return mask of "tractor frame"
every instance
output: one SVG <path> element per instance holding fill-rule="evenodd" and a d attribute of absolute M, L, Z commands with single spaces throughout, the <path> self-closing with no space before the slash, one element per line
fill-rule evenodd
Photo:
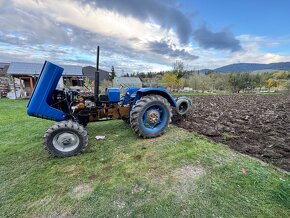
<path fill-rule="evenodd" d="M 120 88 L 107 88 L 105 95 L 100 95 L 99 90 L 99 46 L 97 52 L 97 64 L 95 76 L 95 84 L 94 95 L 90 96 L 85 96 L 76 91 L 65 89 L 60 90 L 56 89 L 58 83 L 62 75 L 64 69 L 54 64 L 47 61 L 44 64 L 38 80 L 27 107 L 27 111 L 28 115 L 44 119 L 53 120 L 57 122 L 47 130 L 44 136 L 44 146 L 49 153 L 55 156 L 64 157 L 76 155 L 84 151 L 88 144 L 88 136 L 85 127 L 89 122 L 94 122 L 103 120 L 122 119 L 126 122 L 131 124 L 133 131 L 141 137 L 146 138 L 153 138 L 162 135 L 166 130 L 171 120 L 173 108 L 180 115 L 185 115 L 192 105 L 190 98 L 183 97 L 176 100 L 164 88 L 140 88 L 134 87 L 130 88 L 126 88 L 126 92 L 121 100 Z"/>

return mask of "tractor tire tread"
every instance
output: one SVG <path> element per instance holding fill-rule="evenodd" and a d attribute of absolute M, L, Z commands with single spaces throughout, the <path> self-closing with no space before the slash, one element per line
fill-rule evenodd
<path fill-rule="evenodd" d="M 64 121 L 58 122 L 51 126 L 45 133 L 43 137 L 44 139 L 43 145 L 45 150 L 47 150 L 49 154 L 55 157 L 68 157 L 65 155 L 63 155 L 55 153 L 48 145 L 49 141 L 48 143 L 49 138 L 53 132 L 59 129 L 65 128 L 69 128 L 74 130 L 78 132 L 78 133 L 82 139 L 83 142 L 82 147 L 79 151 L 69 156 L 74 156 L 78 155 L 83 152 L 84 152 L 88 145 L 88 134 L 84 127 L 78 123 L 70 120 L 66 121 Z"/>
<path fill-rule="evenodd" d="M 153 101 L 159 101 L 163 103 L 168 108 L 170 117 L 169 119 L 169 123 L 171 122 L 172 118 L 172 110 L 168 101 L 163 97 L 159 95 L 148 95 L 141 98 L 141 99 L 137 101 L 135 105 L 134 105 L 130 114 L 130 120 L 131 126 L 135 133 L 140 137 L 147 138 L 147 139 L 152 138 L 158 137 L 162 135 L 166 132 L 166 128 L 157 134 L 153 136 L 151 135 L 145 135 L 139 127 L 139 120 L 138 122 L 139 115 L 143 108 L 149 103 Z"/>

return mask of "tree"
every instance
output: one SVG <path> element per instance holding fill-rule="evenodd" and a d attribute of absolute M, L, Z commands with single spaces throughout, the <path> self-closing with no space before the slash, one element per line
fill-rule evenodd
<path fill-rule="evenodd" d="M 289 75 L 289 72 L 282 71 L 278 71 L 273 73 L 273 77 L 279 80 L 283 79 L 287 79 Z"/>
<path fill-rule="evenodd" d="M 191 74 L 191 75 L 186 81 L 185 85 L 190 87 L 194 89 L 195 90 L 201 90 L 203 93 L 206 90 L 210 90 L 212 88 L 212 84 L 211 79 L 210 77 L 202 73 L 195 72 Z"/>
<path fill-rule="evenodd" d="M 88 77 L 85 77 L 84 84 L 85 88 L 90 92 L 92 92 L 92 83 Z"/>
<path fill-rule="evenodd" d="M 183 87 L 184 81 L 181 80 L 184 76 L 186 72 L 184 70 L 184 63 L 182 61 L 176 60 L 174 64 L 173 62 L 173 69 L 172 73 L 176 76 L 176 82 L 177 88 L 180 88 L 182 85 Z"/>
<path fill-rule="evenodd" d="M 182 61 L 176 60 L 175 64 L 174 62 L 173 65 L 173 73 L 176 74 L 177 80 L 179 80 L 183 77 L 185 73 L 184 68 L 184 63 Z"/>
<path fill-rule="evenodd" d="M 100 88 L 101 93 L 105 93 L 106 89 L 107 88 L 108 88 L 112 86 L 112 82 L 108 80 L 103 80 L 101 83 L 99 88 Z"/>
<path fill-rule="evenodd" d="M 177 78 L 176 74 L 175 74 L 171 72 L 168 72 L 164 74 L 162 78 L 162 81 L 167 84 L 167 86 L 171 88 L 171 89 L 175 89 L 174 88 L 177 84 L 178 81 Z"/>
<path fill-rule="evenodd" d="M 286 83 L 285 87 L 287 88 L 288 92 L 290 92 L 290 81 L 289 79 Z"/>
<path fill-rule="evenodd" d="M 228 83 L 230 84 L 231 90 L 235 93 L 239 93 L 240 89 L 240 74 L 231 73 L 230 75 L 229 73 Z"/>
<path fill-rule="evenodd" d="M 240 73 L 239 82 L 239 91 L 242 90 L 244 91 L 253 87 L 252 80 L 252 79 L 249 73 L 242 73 L 241 75 Z"/>
<path fill-rule="evenodd" d="M 267 84 L 268 88 L 270 89 L 278 86 L 278 84 L 276 80 L 272 79 L 268 79 Z"/>
<path fill-rule="evenodd" d="M 256 74 L 253 79 L 254 84 L 255 88 L 259 88 L 260 92 L 263 85 L 263 79 L 261 75 L 260 74 Z"/>
<path fill-rule="evenodd" d="M 116 76 L 115 69 L 114 71 L 114 66 L 112 66 L 111 71 L 109 75 L 109 80 L 112 81 L 113 81 L 113 80 Z"/>

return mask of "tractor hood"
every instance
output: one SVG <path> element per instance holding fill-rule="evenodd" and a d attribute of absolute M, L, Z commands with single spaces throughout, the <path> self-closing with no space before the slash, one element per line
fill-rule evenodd
<path fill-rule="evenodd" d="M 48 119 L 57 121 L 61 121 L 66 119 L 66 114 L 59 110 L 50 106 L 53 93 L 57 86 L 58 82 L 60 79 L 64 69 L 56 65 L 46 61 L 39 76 L 38 80 L 31 97 L 29 102 L 27 106 L 27 111 L 28 115 L 36 117 Z"/>

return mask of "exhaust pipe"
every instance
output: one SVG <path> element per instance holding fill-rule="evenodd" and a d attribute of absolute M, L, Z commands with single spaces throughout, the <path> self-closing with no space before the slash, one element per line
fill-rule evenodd
<path fill-rule="evenodd" d="M 95 101 L 97 105 L 99 102 L 99 52 L 100 48 L 101 47 L 97 46 L 97 52 L 96 67 L 95 78 L 94 85 L 94 89 Z"/>

